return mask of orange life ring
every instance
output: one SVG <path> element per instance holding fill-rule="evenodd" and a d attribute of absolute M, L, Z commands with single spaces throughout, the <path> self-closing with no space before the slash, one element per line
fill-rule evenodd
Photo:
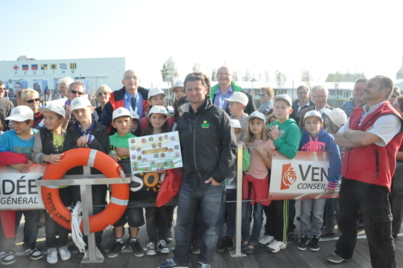
<path fill-rule="evenodd" d="M 62 178 L 66 172 L 72 168 L 79 166 L 88 166 L 93 167 L 99 170 L 108 178 L 124 178 L 125 174 L 119 165 L 108 155 L 100 151 L 87 148 L 80 148 L 67 151 L 62 154 L 61 161 L 57 164 L 49 164 L 43 176 L 43 180 L 57 180 Z M 89 220 L 90 224 L 90 232 L 92 233 L 104 230 L 108 226 L 118 221 L 125 211 L 128 203 L 129 195 L 129 184 L 111 184 L 111 195 L 110 202 L 103 211 L 95 215 L 90 216 Z M 58 186 L 42 186 L 41 193 L 44 206 L 55 221 L 67 229 L 71 229 L 71 213 L 62 202 L 60 198 Z M 80 225 L 81 232 L 83 230 L 83 221 Z"/>

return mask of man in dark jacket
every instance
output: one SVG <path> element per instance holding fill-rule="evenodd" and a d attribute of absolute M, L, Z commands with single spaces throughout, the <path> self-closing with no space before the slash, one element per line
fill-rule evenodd
<path fill-rule="evenodd" d="M 203 73 L 196 72 L 188 75 L 184 81 L 185 90 L 189 103 L 180 107 L 185 113 L 179 118 L 177 128 L 179 132 L 181 142 L 183 165 L 183 181 L 180 189 L 178 203 L 178 217 L 175 232 L 176 247 L 174 253 L 174 258 L 160 264 L 159 268 L 190 267 L 190 248 L 192 240 L 196 215 L 201 214 L 203 230 L 201 252 L 199 256 L 199 267 L 208 267 L 212 264 L 217 242 L 217 222 L 219 217 L 224 188 L 223 182 L 226 178 L 235 158 L 230 148 L 236 148 L 235 136 L 231 129 L 229 116 L 223 110 L 212 104 L 211 100 L 207 97 L 210 86 L 209 79 Z"/>
<path fill-rule="evenodd" d="M 223 99 L 229 99 L 234 92 L 242 92 L 246 94 L 249 100 L 247 105 L 244 110 L 246 114 L 250 114 L 256 110 L 256 108 L 252 97 L 249 93 L 245 91 L 232 80 L 232 75 L 229 70 L 226 66 L 223 66 L 218 69 L 216 78 L 219 84 L 212 87 L 210 91 L 210 99 L 212 100 L 213 104 L 217 106 L 226 111 L 229 116 L 228 102 Z"/>
<path fill-rule="evenodd" d="M 309 86 L 304 85 L 300 85 L 297 89 L 297 94 L 298 98 L 297 100 L 293 102 L 292 107 L 293 111 L 289 118 L 291 118 L 295 120 L 298 125 L 299 122 L 300 114 L 302 110 L 308 107 L 310 107 L 314 105 L 312 101 L 310 99 L 310 90 Z"/>
<path fill-rule="evenodd" d="M 115 129 L 111 127 L 112 117 L 113 111 L 120 107 L 123 107 L 138 114 L 141 119 L 148 105 L 147 101 L 148 99 L 148 90 L 145 89 L 139 86 L 140 80 L 137 75 L 135 71 L 128 69 L 124 74 L 122 82 L 124 86 L 120 89 L 111 93 L 109 101 L 105 106 L 102 112 L 100 117 L 99 122 L 107 127 L 110 134 L 113 134 Z"/>

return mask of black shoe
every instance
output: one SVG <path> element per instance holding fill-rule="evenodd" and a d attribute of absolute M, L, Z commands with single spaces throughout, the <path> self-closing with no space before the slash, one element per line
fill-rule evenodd
<path fill-rule="evenodd" d="M 120 252 L 125 248 L 125 244 L 122 240 L 122 242 L 116 241 L 113 247 L 107 255 L 108 258 L 113 258 L 117 257 Z"/>
<path fill-rule="evenodd" d="M 234 249 L 234 247 L 233 238 L 228 236 L 225 236 L 224 239 L 224 244 L 225 248 L 229 251 Z"/>
<path fill-rule="evenodd" d="M 320 249 L 319 237 L 317 236 L 312 236 L 314 237 L 310 240 L 309 247 L 311 251 L 319 251 Z"/>
<path fill-rule="evenodd" d="M 196 255 L 200 254 L 201 241 L 199 240 L 195 241 L 194 241 L 192 245 L 192 254 Z"/>
<path fill-rule="evenodd" d="M 0 260 L 1 264 L 5 265 L 9 265 L 15 263 L 16 260 L 15 255 L 13 252 L 6 252 L 1 258 Z"/>
<path fill-rule="evenodd" d="M 42 253 L 39 249 L 35 248 L 31 249 L 29 249 L 25 251 L 26 255 L 28 255 L 29 256 L 31 260 L 38 260 L 43 258 L 43 254 Z"/>
<path fill-rule="evenodd" d="M 219 253 L 223 253 L 225 250 L 224 239 L 223 237 L 219 237 L 217 241 L 216 252 Z"/>
<path fill-rule="evenodd" d="M 294 232 L 290 232 L 289 234 L 288 232 L 287 238 L 288 242 L 298 242 L 298 235 Z"/>
<path fill-rule="evenodd" d="M 130 248 L 131 248 L 133 252 L 136 257 L 143 257 L 145 254 L 144 250 L 140 245 L 138 238 L 132 239 L 134 238 L 130 238 Z"/>
<path fill-rule="evenodd" d="M 306 236 L 302 236 L 299 243 L 297 244 L 297 248 L 300 250 L 305 251 L 307 249 L 309 242 L 310 244 L 310 239 Z"/>

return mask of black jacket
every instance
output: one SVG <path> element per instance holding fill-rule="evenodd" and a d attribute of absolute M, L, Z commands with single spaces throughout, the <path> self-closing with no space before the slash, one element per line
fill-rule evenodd
<path fill-rule="evenodd" d="M 229 116 L 221 109 L 213 105 L 210 98 L 206 98 L 205 102 L 199 107 L 197 113 L 194 114 L 189 103 L 185 104 L 181 107 L 184 112 L 183 116 L 179 117 L 177 128 L 180 138 L 182 152 L 183 166 L 183 176 L 185 179 L 191 177 L 197 177 L 203 181 L 211 177 L 218 182 L 222 182 L 226 179 L 231 167 L 234 163 L 235 157 L 231 149 L 236 147 L 236 141 L 234 133 L 231 129 Z"/>

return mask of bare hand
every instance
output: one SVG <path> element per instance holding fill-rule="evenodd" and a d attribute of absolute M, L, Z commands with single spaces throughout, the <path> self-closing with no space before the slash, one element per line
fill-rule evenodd
<path fill-rule="evenodd" d="M 331 194 L 335 193 L 335 189 L 327 187 L 326 186 L 325 193 L 326 194 Z"/>
<path fill-rule="evenodd" d="M 54 164 L 58 164 L 58 163 L 61 159 L 61 155 L 63 154 L 50 154 L 52 155 L 47 155 L 44 157 L 44 161 L 50 163 Z"/>
<path fill-rule="evenodd" d="M 207 184 L 211 183 L 211 185 L 216 186 L 220 185 L 222 183 L 219 183 L 216 181 L 211 177 L 209 179 L 204 182 Z"/>
<path fill-rule="evenodd" d="M 114 154 L 109 154 L 111 158 L 113 158 L 116 162 L 121 161 L 121 158 L 118 156 Z"/>
<path fill-rule="evenodd" d="M 28 164 L 12 164 L 14 165 L 9 165 L 16 170 L 21 173 L 28 173 L 29 171 Z"/>
<path fill-rule="evenodd" d="M 77 141 L 77 146 L 81 148 L 82 147 L 84 147 L 87 143 L 88 135 L 84 135 L 86 136 L 81 136 Z"/>
<path fill-rule="evenodd" d="M 270 132 L 270 137 L 274 140 L 276 140 L 279 136 L 279 131 L 277 125 L 276 126 L 272 126 L 268 128 L 269 134 Z"/>
<path fill-rule="evenodd" d="M 256 151 L 260 153 L 261 154 L 265 153 L 264 152 L 264 150 L 261 144 L 260 144 L 255 147 Z"/>
<path fill-rule="evenodd" d="M 71 117 L 72 112 L 72 108 L 71 105 L 66 105 L 65 108 L 65 119 L 70 119 Z"/>
<path fill-rule="evenodd" d="M 125 156 L 130 157 L 130 153 L 128 149 L 121 147 L 117 148 L 115 149 L 117 150 L 115 150 L 118 156 L 123 157 L 121 156 Z"/>

